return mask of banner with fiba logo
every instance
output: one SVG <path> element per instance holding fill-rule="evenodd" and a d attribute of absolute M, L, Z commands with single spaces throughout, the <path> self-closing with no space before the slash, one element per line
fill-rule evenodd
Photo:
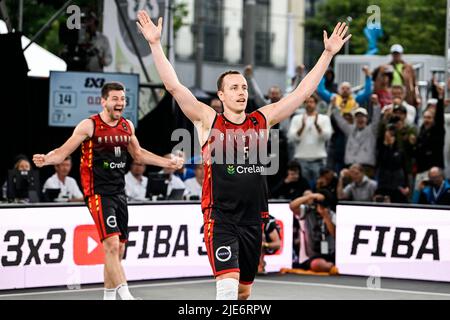
<path fill-rule="evenodd" d="M 49 207 L 3 208 L 0 212 L 2 221 L 0 228 L 0 290 L 5 289 L 57 286 L 77 287 L 82 284 L 103 282 L 103 267 L 104 255 L 96 227 L 86 207 L 82 206 Z M 199 204 L 151 204 L 147 205 L 129 205 L 129 240 L 127 244 L 123 264 L 129 281 L 137 280 L 207 276 L 212 276 L 203 238 L 203 219 Z M 282 248 L 273 255 L 265 256 L 266 271 L 273 272 L 292 265 L 292 216 L 287 203 L 269 204 L 270 213 L 278 220 L 282 230 Z M 216 253 L 220 259 L 227 259 L 228 248 L 220 248 Z M 118 222 L 112 217 L 107 222 L 112 228 Z"/>

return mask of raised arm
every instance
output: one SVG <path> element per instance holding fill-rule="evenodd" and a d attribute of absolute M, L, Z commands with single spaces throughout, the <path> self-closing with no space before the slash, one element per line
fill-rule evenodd
<path fill-rule="evenodd" d="M 176 169 L 180 169 L 184 163 L 184 159 L 178 156 L 174 156 L 170 159 L 163 157 L 157 155 L 141 147 L 137 138 L 135 134 L 135 130 L 134 126 L 132 122 L 128 120 L 132 133 L 129 145 L 128 146 L 128 151 L 133 158 L 138 162 L 149 165 Z"/>
<path fill-rule="evenodd" d="M 141 10 L 138 14 L 138 20 L 137 24 L 138 28 L 148 42 L 151 49 L 156 68 L 164 85 L 167 90 L 175 99 L 181 108 L 184 114 L 194 123 L 200 121 L 204 124 L 211 124 L 215 116 L 215 111 L 205 104 L 198 101 L 192 93 L 184 86 L 180 82 L 172 66 L 164 54 L 161 44 L 162 19 L 160 16 L 157 27 L 153 22 L 146 11 Z"/>
<path fill-rule="evenodd" d="M 46 154 L 33 154 L 33 161 L 37 167 L 42 167 L 46 165 L 55 165 L 61 163 L 71 154 L 77 149 L 84 140 L 92 136 L 94 128 L 93 120 L 89 119 L 85 119 L 77 125 L 71 137 L 60 147 L 53 150 Z"/>
<path fill-rule="evenodd" d="M 323 31 L 324 45 L 325 48 L 320 58 L 314 67 L 301 82 L 297 88 L 284 98 L 277 102 L 260 108 L 260 111 L 265 115 L 270 127 L 290 117 L 295 111 L 316 89 L 334 55 L 339 52 L 345 42 L 350 39 L 351 35 L 345 37 L 348 27 L 345 23 L 338 23 L 329 39 L 326 32 L 327 31 Z"/>

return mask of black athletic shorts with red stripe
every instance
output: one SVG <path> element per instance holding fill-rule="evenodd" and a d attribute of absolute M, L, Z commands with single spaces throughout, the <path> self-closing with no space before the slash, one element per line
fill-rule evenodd
<path fill-rule="evenodd" d="M 226 273 L 235 272 L 240 273 L 240 283 L 247 285 L 252 284 L 258 269 L 262 243 L 262 228 L 261 224 L 253 225 L 239 225 L 219 222 L 218 224 L 212 219 L 205 219 L 204 224 L 204 238 L 209 260 L 211 266 L 215 277 Z"/>
<path fill-rule="evenodd" d="M 118 235 L 121 242 L 126 242 L 128 239 L 128 212 L 126 194 L 119 194 L 108 196 L 96 194 L 85 198 L 85 201 L 96 225 L 99 235 L 101 241 L 114 235 Z"/>

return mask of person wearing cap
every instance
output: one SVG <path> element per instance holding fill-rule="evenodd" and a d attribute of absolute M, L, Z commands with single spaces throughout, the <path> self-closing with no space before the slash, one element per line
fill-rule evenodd
<path fill-rule="evenodd" d="M 347 141 L 345 151 L 345 163 L 348 167 L 353 164 L 358 163 L 363 165 L 368 175 L 372 177 L 374 176 L 374 168 L 376 164 L 376 148 L 377 136 L 381 113 L 379 103 L 376 95 L 372 95 L 371 102 L 373 106 L 373 110 L 371 124 L 368 123 L 369 117 L 367 110 L 364 108 L 357 108 L 354 113 L 355 119 L 354 124 L 349 124 L 342 116 L 338 108 L 334 105 L 332 105 L 332 117 L 336 122 L 337 125 L 347 138 Z"/>
<path fill-rule="evenodd" d="M 294 215 L 299 217 L 304 223 L 305 246 L 301 248 L 309 259 L 300 263 L 293 264 L 293 267 L 316 272 L 328 272 L 331 274 L 337 274 L 338 271 L 335 265 L 335 248 L 336 226 L 336 213 L 331 209 L 334 200 L 330 192 L 322 189 L 315 193 L 308 191 L 301 197 L 299 197 L 290 202 L 290 208 Z"/>
<path fill-rule="evenodd" d="M 392 86 L 397 85 L 404 86 L 406 91 L 406 101 L 411 105 L 417 107 L 420 103 L 418 88 L 416 82 L 416 75 L 412 65 L 407 63 L 402 59 L 402 55 L 404 51 L 403 47 L 399 44 L 395 44 L 391 46 L 390 51 L 392 56 L 392 60 L 389 64 L 393 67 L 392 82 Z"/>

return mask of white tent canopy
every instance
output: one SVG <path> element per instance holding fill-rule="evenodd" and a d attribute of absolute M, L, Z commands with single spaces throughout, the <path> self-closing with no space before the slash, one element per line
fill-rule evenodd
<path fill-rule="evenodd" d="M 24 53 L 25 58 L 27 62 L 29 69 L 28 76 L 39 77 L 49 77 L 50 71 L 67 71 L 67 65 L 65 61 L 35 43 L 33 43 Z M 0 20 L 0 33 L 3 34 L 8 32 L 5 22 L 2 20 Z M 27 37 L 23 36 L 21 37 L 22 48 L 25 48 L 29 43 L 31 41 Z"/>

